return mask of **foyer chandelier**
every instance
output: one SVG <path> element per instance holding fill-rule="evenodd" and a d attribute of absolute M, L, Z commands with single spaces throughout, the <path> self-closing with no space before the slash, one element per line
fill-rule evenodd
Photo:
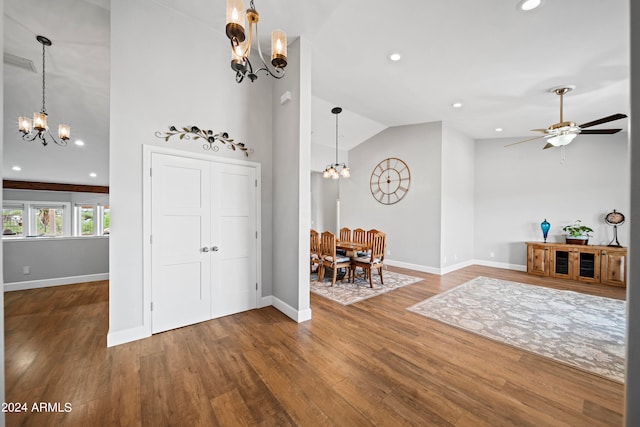
<path fill-rule="evenodd" d="M 252 82 L 257 80 L 257 72 L 264 71 L 269 75 L 277 79 L 282 78 L 285 73 L 284 69 L 287 64 L 287 40 L 285 32 L 278 29 L 271 32 L 271 63 L 273 69 L 269 67 L 263 56 L 260 45 L 258 33 L 258 27 L 259 15 L 254 6 L 254 1 L 250 0 L 250 7 L 245 12 L 243 0 L 227 0 L 226 11 L 226 33 L 231 42 L 231 50 L 232 56 L 231 67 L 236 73 L 236 82 L 240 84 L 246 76 Z M 263 66 L 254 71 L 250 58 L 252 38 L 255 25 L 255 37 L 258 53 Z M 245 15 L 248 27 L 248 39 L 245 32 Z"/>
<path fill-rule="evenodd" d="M 350 170 L 345 163 L 338 163 L 338 116 L 342 111 L 342 107 L 334 107 L 331 111 L 336 117 L 336 152 L 335 163 L 328 165 L 325 169 L 323 173 L 323 178 L 339 179 L 341 176 L 345 178 L 350 178 Z"/>
<path fill-rule="evenodd" d="M 45 48 L 52 45 L 51 40 L 39 34 L 36 38 L 38 42 L 42 44 L 42 107 L 40 112 L 34 112 L 32 121 L 27 117 L 19 117 L 18 122 L 20 132 L 22 132 L 22 139 L 29 142 L 33 141 L 37 138 L 45 146 L 51 141 L 58 145 L 64 146 L 68 145 L 66 141 L 70 138 L 70 126 L 66 124 L 59 124 L 58 129 L 58 140 L 53 136 L 49 130 L 47 122 L 47 114 L 45 104 Z"/>

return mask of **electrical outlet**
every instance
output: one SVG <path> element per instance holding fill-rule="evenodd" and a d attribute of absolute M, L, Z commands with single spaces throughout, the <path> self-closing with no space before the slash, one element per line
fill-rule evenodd
<path fill-rule="evenodd" d="M 388 249 L 387 250 L 387 256 L 390 256 L 391 255 L 391 251 Z"/>
<path fill-rule="evenodd" d="M 26 275 L 30 274 L 30 266 L 23 266 L 23 274 Z"/>
<path fill-rule="evenodd" d="M 489 258 L 494 258 L 495 255 L 494 252 L 490 252 L 489 256 L 491 257 Z"/>

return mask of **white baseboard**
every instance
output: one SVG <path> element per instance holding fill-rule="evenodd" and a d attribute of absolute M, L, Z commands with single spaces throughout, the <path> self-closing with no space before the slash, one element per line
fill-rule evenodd
<path fill-rule="evenodd" d="M 474 264 L 474 260 L 470 260 L 459 263 L 440 269 L 441 273 L 439 274 L 443 275 L 463 268 L 470 266 Z"/>
<path fill-rule="evenodd" d="M 132 328 L 120 331 L 108 332 L 107 339 L 107 347 L 110 347 L 134 341 L 141 339 L 150 337 L 151 335 L 150 331 L 144 326 L 140 326 L 138 327 Z"/>
<path fill-rule="evenodd" d="M 475 259 L 442 268 L 437 268 L 391 260 L 386 260 L 384 261 L 386 265 L 410 269 L 437 275 L 443 275 L 469 266 L 474 265 L 479 265 L 505 269 L 520 271 L 526 271 L 526 265 L 521 265 L 480 260 Z"/>
<path fill-rule="evenodd" d="M 267 307 L 273 305 L 273 297 L 271 296 L 267 296 L 265 297 L 261 297 L 261 299 L 259 303 L 258 308 L 262 308 Z"/>
<path fill-rule="evenodd" d="M 4 292 L 31 289 L 42 288 L 46 287 L 66 285 L 87 282 L 100 281 L 109 279 L 109 273 L 101 273 L 99 274 L 95 274 L 79 276 L 74 276 L 46 279 L 8 283 L 4 283 Z"/>
<path fill-rule="evenodd" d="M 272 296 L 272 303 L 271 305 L 298 323 L 310 320 L 311 318 L 311 309 L 299 311 L 295 309 L 288 304 L 284 302 L 276 297 Z"/>
<path fill-rule="evenodd" d="M 415 264 L 385 259 L 384 262 L 386 265 L 403 268 L 434 274 L 441 275 L 441 270 L 438 268 L 431 267 Z"/>
<path fill-rule="evenodd" d="M 526 272 L 527 270 L 526 265 L 522 265 L 506 263 L 495 262 L 483 260 L 473 260 L 473 264 L 498 268 Z"/>

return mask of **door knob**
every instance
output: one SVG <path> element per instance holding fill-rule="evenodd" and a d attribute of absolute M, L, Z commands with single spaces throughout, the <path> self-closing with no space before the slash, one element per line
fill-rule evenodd
<path fill-rule="evenodd" d="M 202 250 L 202 252 L 209 252 L 209 248 L 207 247 L 203 247 Z"/>
<path fill-rule="evenodd" d="M 216 246 L 212 246 L 214 247 L 211 247 L 211 250 L 215 252 L 219 250 L 220 249 Z"/>

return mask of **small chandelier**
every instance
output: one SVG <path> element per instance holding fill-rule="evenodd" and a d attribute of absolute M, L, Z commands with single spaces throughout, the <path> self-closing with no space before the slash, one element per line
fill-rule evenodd
<path fill-rule="evenodd" d="M 345 163 L 338 163 L 338 114 L 342 113 L 342 108 L 338 107 L 334 107 L 331 112 L 336 115 L 336 156 L 335 163 L 328 165 L 325 169 L 323 173 L 323 178 L 339 179 L 341 176 L 345 178 L 350 178 L 350 170 Z"/>
<path fill-rule="evenodd" d="M 19 127 L 19 131 L 22 132 L 22 139 L 26 141 L 34 141 L 37 137 L 44 146 L 48 145 L 48 140 L 51 140 L 58 145 L 64 146 L 68 145 L 66 141 L 70 138 L 70 126 L 65 124 L 59 124 L 58 129 L 58 136 L 59 140 L 54 137 L 49 130 L 47 123 L 47 116 L 45 104 L 45 47 L 53 45 L 51 40 L 43 36 L 39 35 L 35 38 L 42 44 L 42 107 L 40 112 L 33 112 L 33 122 L 27 117 L 19 117 L 18 121 Z"/>
<path fill-rule="evenodd" d="M 282 78 L 285 74 L 284 69 L 287 64 L 287 40 L 285 32 L 278 29 L 273 31 L 271 37 L 271 64 L 274 68 L 273 70 L 268 66 L 261 51 L 258 33 L 258 27 L 259 15 L 255 8 L 253 0 L 250 0 L 250 8 L 246 10 L 246 17 L 249 32 L 247 40 L 245 33 L 245 12 L 243 0 L 227 0 L 226 11 L 226 33 L 231 42 L 231 50 L 232 56 L 231 67 L 236 73 L 236 83 L 242 82 L 245 76 L 252 82 L 256 80 L 258 71 L 264 71 L 269 75 L 277 79 Z M 254 71 L 249 59 L 254 25 L 258 52 L 263 65 L 264 66 Z"/>

